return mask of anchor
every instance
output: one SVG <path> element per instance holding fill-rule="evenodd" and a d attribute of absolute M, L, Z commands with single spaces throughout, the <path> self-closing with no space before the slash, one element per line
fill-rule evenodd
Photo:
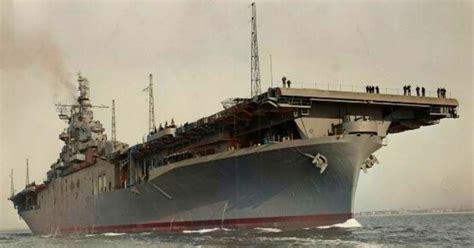
<path fill-rule="evenodd" d="M 328 165 L 328 161 L 327 161 L 326 157 L 325 157 L 319 153 L 315 154 L 317 155 L 313 155 L 306 153 L 301 153 L 304 155 L 308 157 L 313 159 L 312 162 L 316 168 L 320 168 L 320 174 L 322 174 L 324 172 Z"/>
<path fill-rule="evenodd" d="M 361 165 L 361 169 L 365 172 L 363 173 L 367 173 L 367 169 L 372 168 L 375 164 L 379 164 L 379 160 L 374 156 L 376 155 L 371 154 Z"/>

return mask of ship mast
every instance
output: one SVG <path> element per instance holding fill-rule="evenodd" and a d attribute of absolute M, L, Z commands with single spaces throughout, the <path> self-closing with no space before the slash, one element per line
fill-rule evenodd
<path fill-rule="evenodd" d="M 111 134 L 111 138 L 112 142 L 116 143 L 116 124 L 115 107 L 115 101 L 113 98 L 112 103 L 112 121 Z"/>
<path fill-rule="evenodd" d="M 29 162 L 27 157 L 26 162 L 26 178 L 25 183 L 26 181 L 26 186 L 30 185 L 29 184 Z"/>
<path fill-rule="evenodd" d="M 83 107 L 87 107 L 91 106 L 89 97 L 90 95 L 89 83 L 87 79 L 81 76 L 81 74 L 79 71 L 78 76 L 79 90 L 80 94 L 78 98 L 78 100 L 79 104 Z"/>
<path fill-rule="evenodd" d="M 251 34 L 251 97 L 253 97 L 260 94 L 261 93 L 260 78 L 260 71 L 259 60 L 258 49 L 257 30 L 256 7 L 254 1 L 251 5 L 252 9 L 252 16 L 251 23 L 252 27 Z"/>
<path fill-rule="evenodd" d="M 270 80 L 271 86 L 273 89 L 273 76 L 272 61 L 272 56 L 271 54 L 269 55 L 270 59 Z"/>
<path fill-rule="evenodd" d="M 14 187 L 13 176 L 13 169 L 12 167 L 10 176 L 11 186 L 11 197 L 13 197 L 15 193 Z"/>
<path fill-rule="evenodd" d="M 59 118 L 65 121 L 70 125 L 73 120 L 72 118 L 74 114 L 77 114 L 87 123 L 93 120 L 93 113 L 90 108 L 108 108 L 108 106 L 102 105 L 98 106 L 94 105 L 91 105 L 90 100 L 90 91 L 89 84 L 88 80 L 84 77 L 83 78 L 79 71 L 77 80 L 79 85 L 78 88 L 80 93 L 77 99 L 78 104 L 68 104 L 56 103 L 55 105 L 59 114 Z M 76 111 L 77 108 L 78 113 Z"/>
<path fill-rule="evenodd" d="M 156 129 L 154 111 L 154 107 L 153 88 L 153 78 L 152 74 L 149 74 L 149 86 L 142 91 L 144 91 L 148 90 L 149 94 L 149 133 L 152 133 Z"/>

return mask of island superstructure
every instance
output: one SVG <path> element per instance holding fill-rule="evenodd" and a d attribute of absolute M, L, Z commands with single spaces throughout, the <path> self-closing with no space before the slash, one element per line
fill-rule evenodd
<path fill-rule="evenodd" d="M 90 97 L 90 85 L 85 77 L 78 75 L 79 95 L 75 104 L 61 106 L 60 118 L 69 124 L 58 138 L 65 143 L 57 161 L 51 165 L 45 181 L 39 184 L 30 183 L 20 192 L 9 198 L 34 234 L 122 232 L 135 232 L 155 230 L 172 231 L 187 229 L 257 227 L 301 228 L 340 223 L 353 217 L 354 201 L 360 170 L 365 171 L 378 162 L 373 153 L 385 145 L 386 136 L 437 124 L 444 118 L 457 118 L 458 101 L 452 98 L 411 96 L 392 94 L 379 94 L 300 88 L 272 87 L 262 93 L 259 89 L 259 67 L 252 65 L 252 96 L 248 98 L 233 98 L 223 102 L 224 109 L 212 115 L 178 125 L 173 121 L 157 128 L 151 120 L 149 134 L 142 143 L 130 146 L 115 139 L 108 140 L 101 123 L 94 119 L 93 107 Z M 252 56 L 259 51 L 252 46 Z"/>

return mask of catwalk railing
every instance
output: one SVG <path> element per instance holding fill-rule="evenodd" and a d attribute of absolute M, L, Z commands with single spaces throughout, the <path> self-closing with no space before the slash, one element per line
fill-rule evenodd
<path fill-rule="evenodd" d="M 358 85 L 339 84 L 321 83 L 310 83 L 292 82 L 291 85 L 292 88 L 313 88 L 321 90 L 327 90 L 342 91 L 355 92 L 366 93 L 366 86 Z M 403 88 L 396 88 L 380 87 L 379 85 L 379 94 L 402 95 L 404 95 L 404 91 Z M 424 88 L 426 89 L 425 94 L 426 97 L 439 97 L 437 90 L 431 90 Z M 417 85 L 411 85 L 411 96 L 417 96 L 416 89 Z M 451 97 L 451 92 L 446 91 L 446 97 Z M 422 91 L 420 86 L 419 96 L 422 97 Z M 378 85 L 373 85 L 369 85 L 375 87 Z"/>

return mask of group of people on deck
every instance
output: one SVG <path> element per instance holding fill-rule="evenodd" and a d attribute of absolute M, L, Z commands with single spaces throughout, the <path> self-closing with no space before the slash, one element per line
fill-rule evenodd
<path fill-rule="evenodd" d="M 286 77 L 282 77 L 283 88 L 284 87 L 292 88 L 291 87 L 291 82 L 289 79 L 288 81 Z"/>
<path fill-rule="evenodd" d="M 372 93 L 379 94 L 381 89 L 377 86 L 367 85 L 366 88 L 366 93 Z M 416 86 L 415 90 L 416 92 L 416 96 L 421 97 L 425 97 L 426 95 L 426 91 L 425 87 L 422 87 Z M 411 96 L 411 85 L 407 85 L 403 86 L 403 95 L 406 96 Z M 446 89 L 444 88 L 438 88 L 437 90 L 437 94 L 438 98 L 440 97 L 445 98 L 446 96 Z M 291 81 L 286 78 L 284 75 L 282 78 L 283 87 L 286 87 L 291 88 Z"/>
<path fill-rule="evenodd" d="M 446 98 L 446 89 L 444 88 L 438 88 L 437 91 L 437 95 L 439 99 L 439 97 Z"/>
<path fill-rule="evenodd" d="M 423 87 L 420 88 L 418 85 L 415 89 L 416 91 L 416 95 L 418 96 L 425 97 L 426 93 L 426 89 Z M 407 96 L 411 96 L 411 85 L 406 85 L 403 87 L 404 95 Z"/>
<path fill-rule="evenodd" d="M 374 93 L 378 94 L 380 93 L 379 88 L 378 86 L 368 86 L 370 85 L 366 86 L 366 93 Z"/>

